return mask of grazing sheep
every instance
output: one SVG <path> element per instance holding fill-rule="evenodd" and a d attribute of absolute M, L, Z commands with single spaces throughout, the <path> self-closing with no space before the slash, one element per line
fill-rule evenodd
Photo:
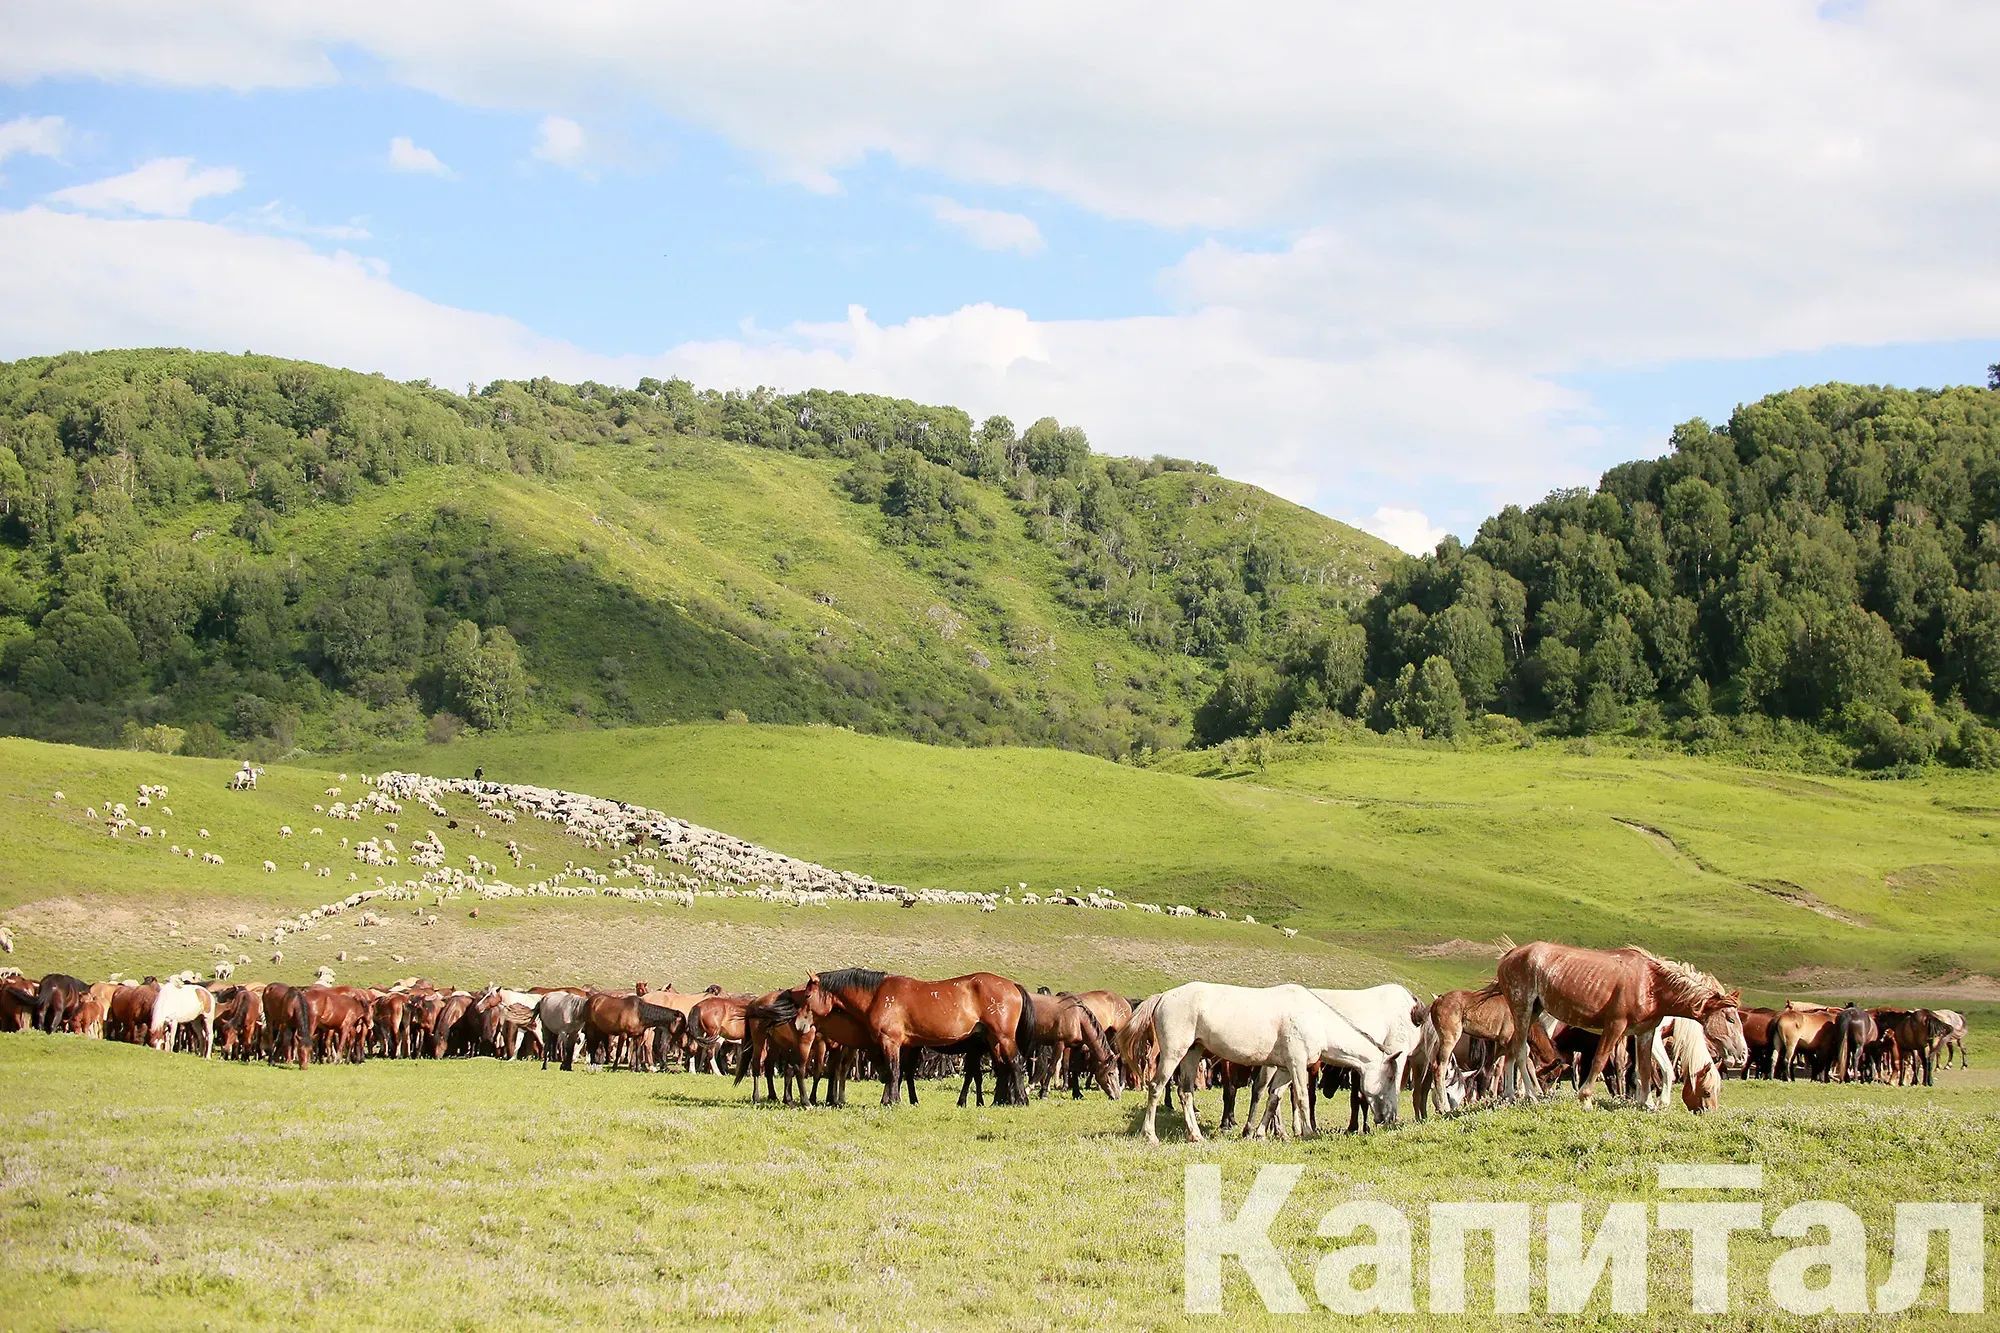
<path fill-rule="evenodd" d="M 14 940 L 11 929 L 0 925 L 0 952 L 11 954 L 14 950 Z"/>
<path fill-rule="evenodd" d="M 293 831 L 289 825 L 281 825 L 278 831 L 280 836 L 288 838 L 293 835 Z"/>
<path fill-rule="evenodd" d="M 52 796 L 52 800 L 58 803 L 66 801 L 65 793 L 60 790 L 56 790 Z"/>
<path fill-rule="evenodd" d="M 263 869 L 265 873 L 274 873 L 277 867 L 273 861 L 267 859 L 263 861 Z"/>
<path fill-rule="evenodd" d="M 233 975 L 234 965 L 225 960 L 215 964 L 213 971 L 216 981 L 226 981 Z"/>
<path fill-rule="evenodd" d="M 342 962 L 346 962 L 348 958 L 347 950 L 340 950 L 336 956 L 336 961 Z"/>
<path fill-rule="evenodd" d="M 250 955 L 239 953 L 236 961 L 238 966 L 247 966 L 251 962 Z"/>
<path fill-rule="evenodd" d="M 271 964 L 281 964 L 284 959 L 284 955 L 282 951 L 274 951 L 270 958 Z"/>
<path fill-rule="evenodd" d="M 1281 930 L 1285 938 L 1293 938 L 1297 936 L 1298 932 L 1296 928 L 1283 927 Z"/>
<path fill-rule="evenodd" d="M 209 831 L 205 828 L 198 828 L 198 837 L 201 839 L 208 839 L 210 835 Z"/>

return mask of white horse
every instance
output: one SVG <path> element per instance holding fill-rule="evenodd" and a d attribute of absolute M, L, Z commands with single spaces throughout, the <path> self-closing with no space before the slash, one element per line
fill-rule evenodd
<path fill-rule="evenodd" d="M 1151 1018 L 1159 1049 L 1142 1126 L 1147 1141 L 1158 1143 L 1154 1117 L 1168 1080 L 1178 1075 L 1187 1141 L 1201 1142 L 1193 1100 L 1195 1074 L 1202 1055 L 1275 1072 L 1269 1093 L 1272 1109 L 1281 1090 L 1290 1088 L 1293 1131 L 1302 1134 L 1307 1126 L 1303 1098 L 1310 1090 L 1309 1065 L 1326 1061 L 1357 1070 L 1379 1120 L 1396 1095 L 1391 1056 L 1326 1001 L 1305 987 L 1294 985 L 1254 988 L 1196 982 L 1174 988 L 1160 995 Z M 1275 1110 L 1267 1108 L 1265 1128 L 1277 1129 Z"/>
<path fill-rule="evenodd" d="M 1413 993 L 1401 985 L 1390 983 L 1364 989 L 1342 990 L 1313 988 L 1312 993 L 1333 1008 L 1386 1054 L 1391 1062 L 1390 1098 L 1385 1109 L 1373 1111 L 1380 1123 L 1396 1123 L 1399 1105 L 1393 1091 L 1401 1087 L 1404 1070 L 1420 1043 L 1423 1023 L 1428 1019 L 1428 1007 L 1420 1005 Z"/>
<path fill-rule="evenodd" d="M 542 1002 L 546 997 L 539 993 L 502 988 L 497 991 L 503 1004 L 519 1006 L 529 1011 L 531 1021 L 519 1027 L 515 1034 L 512 1049 L 504 1053 L 507 1059 L 516 1059 L 532 1033 L 540 1024 Z"/>
<path fill-rule="evenodd" d="M 1719 1107 L 1721 1072 L 1702 1024 L 1687 1017 L 1669 1017 L 1663 1020 L 1650 1036 L 1650 1060 L 1641 1062 L 1644 1104 L 1653 1111 L 1664 1108 L 1666 1086 L 1679 1081 L 1683 1103 L 1696 1114 Z"/>
<path fill-rule="evenodd" d="M 215 1005 L 214 995 L 204 987 L 169 979 L 161 984 L 152 1012 L 150 1027 L 151 1045 L 160 1050 L 171 1051 L 178 1027 L 183 1022 L 201 1021 L 204 1033 L 204 1058 L 211 1058 L 213 1053 Z"/>

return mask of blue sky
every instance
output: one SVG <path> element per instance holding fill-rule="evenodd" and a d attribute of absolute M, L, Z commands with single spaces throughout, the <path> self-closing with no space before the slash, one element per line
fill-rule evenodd
<path fill-rule="evenodd" d="M 1994 101 L 1974 51 L 1995 26 L 1978 7 L 1935 0 L 1915 22 L 1862 5 L 1687 6 L 1678 50 L 1661 55 L 1645 25 L 1579 6 L 1539 33 L 1457 0 L 1407 18 L 1273 12 L 1268 31 L 1216 33 L 1154 15 L 1143 32 L 1060 9 L 959 18 L 863 4 L 840 23 L 791 10 L 665 19 L 649 7 L 569 19 L 534 7 L 374 6 L 308 20 L 252 5 L 123 7 L 82 2 L 14 7 L 0 27 L 0 356 L 159 341 L 302 356 L 451 384 L 536 373 L 623 380 L 680 372 L 704 384 L 830 384 L 1079 423 L 1106 451 L 1191 454 L 1413 547 L 1661 444 L 1671 425 L 1791 385 L 1837 379 L 1916 385 L 1979 382 L 2000 352 Z"/>

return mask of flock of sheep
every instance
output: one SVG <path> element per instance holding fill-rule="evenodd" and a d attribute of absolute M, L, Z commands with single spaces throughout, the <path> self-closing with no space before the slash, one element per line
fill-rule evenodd
<path fill-rule="evenodd" d="M 1218 909 L 1122 900 L 1105 888 L 1038 893 L 1022 882 L 991 892 L 910 888 L 808 862 L 640 805 L 550 787 L 392 771 L 360 775 L 360 794 L 347 798 L 343 772 L 310 810 L 325 822 L 300 831 L 281 823 L 261 869 L 270 875 L 295 862 L 278 847 L 300 843 L 329 848 L 324 858 L 296 860 L 302 873 L 333 879 L 336 857 L 357 863 L 343 876 L 351 892 L 257 930 L 238 924 L 231 933 L 234 946 L 217 943 L 210 974 L 220 981 L 251 961 L 247 943 L 269 948 L 272 964 L 283 963 L 286 936 L 312 931 L 334 916 L 378 902 L 410 902 L 418 925 L 437 925 L 436 909 L 458 898 L 603 897 L 691 909 L 697 898 L 744 898 L 799 907 L 824 906 L 835 901 L 974 906 L 988 913 L 1004 907 L 1050 906 L 1230 919 Z M 88 806 L 83 814 L 110 835 L 165 840 L 172 813 L 165 784 L 140 784 L 132 803 L 113 798 Z M 587 850 L 606 853 L 601 869 L 573 858 L 544 873 L 513 834 L 523 819 L 552 825 Z M 450 795 L 471 799 L 479 817 L 469 821 L 472 849 L 454 859 L 433 820 L 455 831 L 462 825 L 443 802 Z M 375 818 L 384 832 L 371 837 L 331 836 L 327 828 Z M 222 866 L 223 855 L 174 840 L 168 853 Z M 229 790 L 254 790 L 264 770 L 245 762 L 228 781 Z M 423 831 L 397 844 L 411 806 L 428 818 Z M 536 874 L 519 882 L 502 876 L 501 863 Z M 363 927 L 387 924 L 373 907 L 360 916 Z M 503 849 L 489 860 L 489 826 Z M 168 939 L 183 940 L 178 922 L 167 922 Z M 194 840 L 209 840 L 209 829 L 197 828 Z"/>

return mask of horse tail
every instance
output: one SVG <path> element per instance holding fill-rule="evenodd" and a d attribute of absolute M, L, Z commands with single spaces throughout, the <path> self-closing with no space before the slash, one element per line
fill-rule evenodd
<path fill-rule="evenodd" d="M 752 1051 L 764 1036 L 765 1028 L 747 1023 L 745 1037 L 742 1042 L 732 1084 L 740 1085 L 750 1070 Z"/>

